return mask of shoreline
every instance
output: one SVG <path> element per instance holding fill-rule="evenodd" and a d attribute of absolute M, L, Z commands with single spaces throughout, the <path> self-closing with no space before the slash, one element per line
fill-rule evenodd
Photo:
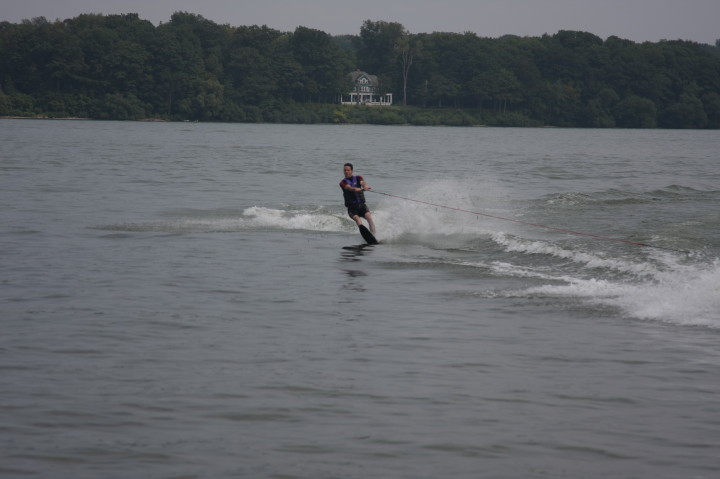
<path fill-rule="evenodd" d="M 33 120 L 53 120 L 76 121 L 107 121 L 105 120 L 98 120 L 93 118 L 85 117 L 60 117 L 38 116 L 0 116 L 0 119 L 10 119 Z M 129 120 L 110 120 L 113 121 L 128 121 L 151 122 L 168 122 L 171 120 L 167 120 L 156 118 L 145 118 L 147 119 Z"/>

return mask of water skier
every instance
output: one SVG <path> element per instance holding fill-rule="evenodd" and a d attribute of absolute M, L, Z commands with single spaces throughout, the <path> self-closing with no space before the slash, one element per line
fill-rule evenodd
<path fill-rule="evenodd" d="M 359 227 L 363 226 L 361 218 L 365 218 L 369 224 L 370 230 L 374 235 L 376 229 L 371 214 L 365 202 L 364 191 L 372 189 L 365 182 L 363 177 L 359 175 L 353 175 L 354 166 L 350 163 L 344 163 L 344 177 L 341 181 L 339 186 L 343 189 L 344 203 L 347 208 L 349 217 L 353 219 Z"/>

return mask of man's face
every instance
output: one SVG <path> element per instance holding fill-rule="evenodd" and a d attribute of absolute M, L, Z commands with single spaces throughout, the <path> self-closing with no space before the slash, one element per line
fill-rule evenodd
<path fill-rule="evenodd" d="M 346 178 L 350 178 L 352 176 L 353 170 L 352 168 L 348 166 L 344 166 L 344 174 Z"/>

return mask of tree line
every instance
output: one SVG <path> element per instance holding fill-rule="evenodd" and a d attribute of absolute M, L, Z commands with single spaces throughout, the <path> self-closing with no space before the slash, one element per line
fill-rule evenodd
<path fill-rule="evenodd" d="M 713 46 L 686 41 L 634 42 L 613 36 L 604 40 L 588 32 L 564 31 L 538 37 L 485 38 L 472 33 L 409 33 L 400 23 L 366 20 L 357 35 L 334 36 L 302 26 L 289 33 L 262 26 L 223 26 L 196 14 L 176 11 L 168 21 L 157 26 L 135 14 L 113 15 L 86 14 L 53 23 L 41 17 L 15 24 L 0 21 L 0 116 L 87 117 L 97 119 L 157 119 L 203 121 L 316 123 L 321 122 L 352 122 L 425 124 L 645 128 L 720 128 L 720 40 Z M 380 93 L 392 92 L 398 107 L 363 107 L 338 105 L 338 96 L 351 90 L 347 74 L 358 68 L 380 78 Z"/>

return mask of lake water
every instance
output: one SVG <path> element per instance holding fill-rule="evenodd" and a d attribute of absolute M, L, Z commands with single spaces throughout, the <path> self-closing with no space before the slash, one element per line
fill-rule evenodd
<path fill-rule="evenodd" d="M 718 131 L 518 129 L 0 120 L 0 477 L 143 478 L 716 478 L 720 472 L 720 137 Z M 367 248 L 344 210 L 339 183 L 348 160 L 378 194 L 365 194 L 377 222 L 379 245 Z M 536 225 L 572 230 L 594 236 L 577 235 Z"/>

